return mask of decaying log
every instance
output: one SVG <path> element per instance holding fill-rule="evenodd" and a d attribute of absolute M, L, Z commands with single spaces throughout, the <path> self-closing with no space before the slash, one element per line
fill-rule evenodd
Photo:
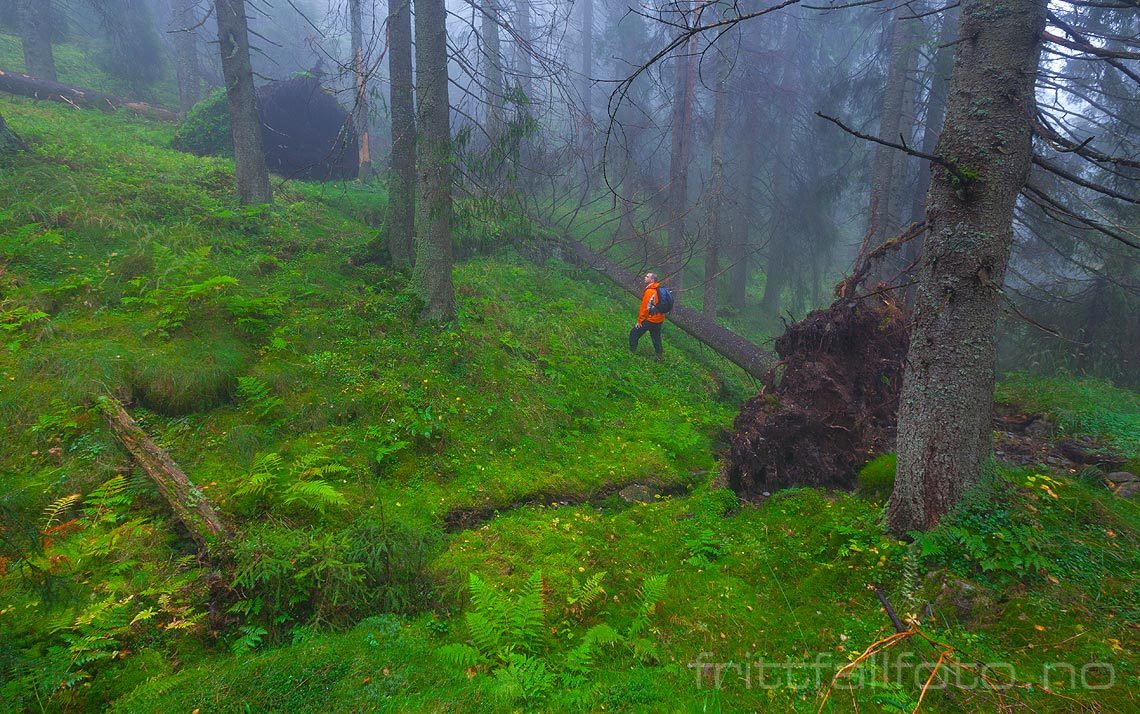
<path fill-rule="evenodd" d="M 57 82 L 35 78 L 27 75 L 0 70 L 0 91 L 24 97 L 61 102 L 79 108 L 99 109 L 108 112 L 123 108 L 144 116 L 164 121 L 179 121 L 179 115 L 175 112 L 148 104 L 134 101 L 88 89 L 74 87 Z"/>
<path fill-rule="evenodd" d="M 104 398 L 101 406 L 108 423 L 115 435 L 137 462 L 156 484 L 162 494 L 195 541 L 202 550 L 208 550 L 210 545 L 229 538 L 229 532 L 208 499 L 189 479 L 168 454 L 149 437 L 130 416 L 120 402 L 111 398 Z"/>
<path fill-rule="evenodd" d="M 772 355 L 748 340 L 723 327 L 698 311 L 678 305 L 668 314 L 668 320 L 693 337 L 740 367 L 747 373 L 757 379 L 763 378 L 774 359 Z M 631 293 L 640 297 L 644 290 L 643 282 L 637 276 L 613 261 L 592 250 L 580 242 L 567 237 L 563 239 L 572 259 L 580 264 L 598 271 Z"/>

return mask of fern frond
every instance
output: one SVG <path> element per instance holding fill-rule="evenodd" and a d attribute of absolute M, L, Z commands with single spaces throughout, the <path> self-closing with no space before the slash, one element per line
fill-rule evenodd
<path fill-rule="evenodd" d="M 508 624 L 514 641 L 521 650 L 532 652 L 540 645 L 545 633 L 544 621 L 545 607 L 543 596 L 541 571 L 535 571 L 522 588 L 517 599 L 510 608 Z"/>
<path fill-rule="evenodd" d="M 590 576 L 583 583 L 579 583 L 576 578 L 572 580 L 571 592 L 567 597 L 567 602 L 571 610 L 577 613 L 582 613 L 598 601 L 605 593 L 602 582 L 606 576 L 606 571 L 601 571 Z"/>
<path fill-rule="evenodd" d="M 265 496 L 277 480 L 284 466 L 284 461 L 280 454 L 271 452 L 256 458 L 244 482 L 235 489 L 235 494 L 239 496 Z"/>
<path fill-rule="evenodd" d="M 658 574 L 649 577 L 644 581 L 640 590 L 639 608 L 639 612 L 647 616 L 654 614 L 658 602 L 663 598 L 668 579 L 667 574 Z"/>
<path fill-rule="evenodd" d="M 299 504 L 322 513 L 329 508 L 347 506 L 347 501 L 344 495 L 329 483 L 323 480 L 318 480 L 299 481 L 290 485 L 283 493 L 283 501 L 289 505 Z"/>
<path fill-rule="evenodd" d="M 488 617 L 493 613 L 500 615 L 506 610 L 506 603 L 501 594 L 493 587 L 485 582 L 473 571 L 469 576 L 468 588 L 474 610 Z"/>
<path fill-rule="evenodd" d="M 553 676 L 548 672 L 544 661 L 518 654 L 512 654 L 508 666 L 495 671 L 495 686 L 492 691 L 493 697 L 501 703 L 510 705 L 522 701 L 533 703 L 547 696 L 552 690 L 554 681 Z"/>
<path fill-rule="evenodd" d="M 96 507 L 114 505 L 118 503 L 117 498 L 123 494 L 127 487 L 127 479 L 120 474 L 113 477 L 91 492 L 84 501 L 86 505 Z"/>
<path fill-rule="evenodd" d="M 75 493 L 57 499 L 47 506 L 44 510 L 43 514 L 44 522 L 41 530 L 45 532 L 51 528 L 59 518 L 61 514 L 68 510 L 81 500 L 81 494 Z"/>
<path fill-rule="evenodd" d="M 500 623 L 479 610 L 466 613 L 466 622 L 469 635 L 477 648 L 485 657 L 498 657 L 500 653 L 500 647 L 506 633 Z"/>
<path fill-rule="evenodd" d="M 454 643 L 438 648 L 435 652 L 438 657 L 455 666 L 466 669 L 480 665 L 486 662 L 486 658 L 478 649 L 462 643 Z"/>

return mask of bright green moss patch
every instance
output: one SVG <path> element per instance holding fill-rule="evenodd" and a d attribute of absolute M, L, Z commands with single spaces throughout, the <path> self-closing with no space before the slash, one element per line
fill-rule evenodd
<path fill-rule="evenodd" d="M 859 472 L 856 479 L 856 491 L 860 494 L 876 500 L 881 503 L 885 503 L 893 488 L 896 471 L 896 456 L 893 452 L 879 456 L 866 464 Z"/>

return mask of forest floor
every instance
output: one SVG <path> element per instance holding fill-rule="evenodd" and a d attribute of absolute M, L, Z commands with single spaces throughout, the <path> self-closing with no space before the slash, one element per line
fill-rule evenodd
<path fill-rule="evenodd" d="M 664 365 L 624 349 L 634 300 L 597 277 L 555 262 L 538 267 L 502 249 L 480 254 L 527 223 L 474 202 L 458 202 L 457 250 L 473 256 L 456 267 L 460 320 L 456 328 L 421 328 L 405 274 L 352 261 L 373 238 L 384 209 L 383 189 L 343 184 L 278 186 L 273 209 L 239 209 L 232 203 L 232 164 L 170 151 L 173 127 L 134 117 L 0 98 L 0 112 L 35 152 L 0 161 L 0 534 L 0 709 L 138 711 L 458 711 L 519 710 L 816 711 L 835 671 L 894 630 L 871 586 L 880 586 L 897 611 L 932 639 L 955 648 L 922 705 L 932 711 L 993 710 L 1001 697 L 1043 711 L 1135 711 L 1138 680 L 1140 519 L 1135 502 L 1112 495 L 1095 472 L 1060 464 L 996 465 L 985 486 L 936 530 L 909 544 L 882 535 L 882 511 L 893 471 L 889 454 L 865 467 L 855 492 L 788 489 L 750 506 L 717 484 L 717 460 L 736 412 L 755 387 L 741 371 L 668 326 Z M 131 400 L 133 414 L 240 532 L 226 563 L 203 566 L 150 483 L 129 463 L 92 404 L 108 392 Z M 1088 436 L 1140 467 L 1140 395 L 1097 381 L 1012 375 L 1001 384 L 999 399 L 1049 418 L 1044 440 Z M 832 693 L 830 711 L 911 711 L 941 650 L 915 634 L 860 665 L 852 685 Z"/>

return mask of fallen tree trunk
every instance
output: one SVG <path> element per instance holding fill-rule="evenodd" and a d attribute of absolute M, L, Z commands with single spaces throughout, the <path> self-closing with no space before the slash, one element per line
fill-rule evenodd
<path fill-rule="evenodd" d="M 157 445 L 138 425 L 116 399 L 106 398 L 101 404 L 106 419 L 115 435 L 157 486 L 179 519 L 202 550 L 208 550 L 212 544 L 229 538 L 230 533 L 207 498 L 189 479 L 166 452 Z"/>
<path fill-rule="evenodd" d="M 741 368 L 755 379 L 763 379 L 773 359 L 772 355 L 753 343 L 723 327 L 702 313 L 682 306 L 677 306 L 669 314 L 669 321 Z M 563 240 L 575 262 L 598 271 L 631 293 L 640 297 L 645 289 L 637 276 L 613 261 L 592 250 L 580 242 L 567 237 Z"/>
<path fill-rule="evenodd" d="M 134 101 L 88 89 L 74 87 L 57 82 L 35 78 L 27 75 L 0 70 L 0 91 L 24 97 L 61 102 L 80 108 L 98 109 L 109 112 L 122 107 L 138 114 L 163 121 L 179 121 L 179 115 L 175 112 L 148 104 Z"/>

